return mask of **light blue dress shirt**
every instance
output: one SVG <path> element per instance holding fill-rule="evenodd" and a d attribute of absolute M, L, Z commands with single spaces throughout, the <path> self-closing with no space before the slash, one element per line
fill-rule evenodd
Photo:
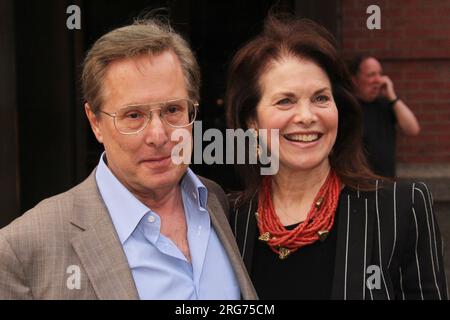
<path fill-rule="evenodd" d="M 141 202 L 127 189 L 122 185 L 106 165 L 102 154 L 96 172 L 96 180 L 101 194 L 111 217 L 127 258 L 139 295 L 141 299 L 178 299 L 183 300 L 204 299 L 240 299 L 240 288 L 228 257 L 212 226 L 207 208 L 207 189 L 189 168 L 181 181 L 182 196 L 186 220 L 188 228 L 187 234 L 192 264 L 188 261 L 178 248 L 171 240 L 160 233 L 161 221 L 159 215 Z"/>

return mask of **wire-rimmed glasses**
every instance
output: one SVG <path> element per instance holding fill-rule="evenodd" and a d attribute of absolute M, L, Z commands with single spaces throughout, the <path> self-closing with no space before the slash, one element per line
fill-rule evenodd
<path fill-rule="evenodd" d="M 114 113 L 110 113 L 103 111 L 99 111 L 113 118 L 115 127 L 121 134 L 135 134 L 145 129 L 152 118 L 153 111 L 158 110 L 160 119 L 171 127 L 178 128 L 186 127 L 192 124 L 195 120 L 197 112 L 198 103 L 188 99 L 177 99 L 169 101 L 142 105 L 132 105 L 122 108 Z"/>

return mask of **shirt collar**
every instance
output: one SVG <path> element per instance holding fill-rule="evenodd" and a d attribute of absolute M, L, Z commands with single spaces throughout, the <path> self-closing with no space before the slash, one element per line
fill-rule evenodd
<path fill-rule="evenodd" d="M 105 153 L 103 153 L 100 158 L 96 173 L 96 181 L 103 199 L 106 205 L 122 245 L 123 245 L 133 232 L 143 217 L 151 210 L 134 196 L 113 174 L 104 161 Z M 197 176 L 193 172 L 189 167 L 181 180 L 181 187 L 187 196 L 195 199 L 194 202 L 199 206 L 201 212 L 207 212 L 207 189 Z"/>
<path fill-rule="evenodd" d="M 112 220 L 118 235 L 119 239 L 123 245 L 136 228 L 142 218 L 151 210 L 135 197 L 114 175 L 105 163 L 104 159 L 105 153 L 103 153 L 98 164 L 96 172 L 96 180 L 102 197 L 107 207 Z"/>
<path fill-rule="evenodd" d="M 184 192 L 186 192 L 189 197 L 193 197 L 197 206 L 205 212 L 207 211 L 207 189 L 194 172 L 189 168 L 188 168 L 185 174 L 182 179 L 181 183 L 181 187 Z"/>

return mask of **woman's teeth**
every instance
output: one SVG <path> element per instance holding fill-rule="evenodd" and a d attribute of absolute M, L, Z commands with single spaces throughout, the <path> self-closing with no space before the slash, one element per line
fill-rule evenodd
<path fill-rule="evenodd" d="M 288 140 L 292 141 L 305 142 L 310 142 L 315 141 L 319 139 L 319 134 L 285 134 L 284 137 Z"/>

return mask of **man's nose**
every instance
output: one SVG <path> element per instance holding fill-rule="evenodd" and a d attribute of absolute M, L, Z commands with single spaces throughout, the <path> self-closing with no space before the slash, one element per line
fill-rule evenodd
<path fill-rule="evenodd" d="M 158 148 L 162 146 L 168 142 L 169 138 L 167 130 L 168 130 L 167 126 L 160 116 L 159 110 L 154 110 L 151 115 L 147 126 L 144 131 L 145 137 L 145 143 L 148 145 L 152 145 Z"/>
<path fill-rule="evenodd" d="M 382 75 L 380 74 L 376 74 L 374 78 L 374 81 L 377 83 L 381 83 L 382 81 Z"/>

